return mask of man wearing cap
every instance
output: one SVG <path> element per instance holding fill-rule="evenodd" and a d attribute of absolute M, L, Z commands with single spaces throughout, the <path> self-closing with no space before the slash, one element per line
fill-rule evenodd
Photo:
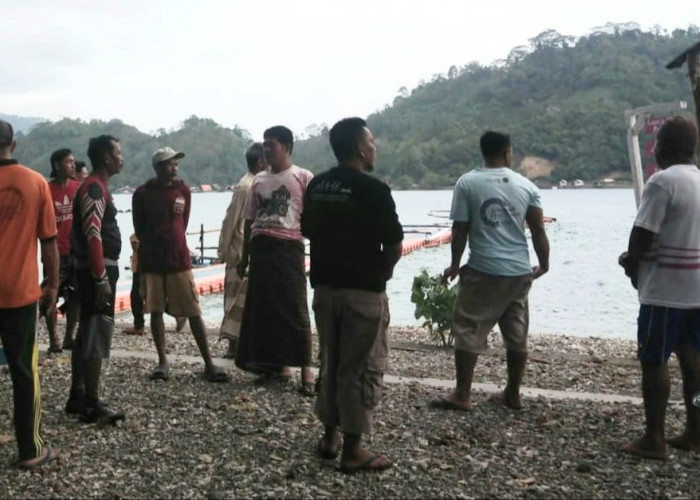
<path fill-rule="evenodd" d="M 223 382 L 227 380 L 226 372 L 213 364 L 208 345 L 191 268 L 192 264 L 185 237 L 191 206 L 191 191 L 184 182 L 177 178 L 178 160 L 186 155 L 169 147 L 157 149 L 152 157 L 152 163 L 156 176 L 135 190 L 132 201 L 132 214 L 135 233 L 140 243 L 138 250 L 139 270 L 141 274 L 143 298 L 145 303 L 145 312 L 150 313 L 151 329 L 158 356 L 158 364 L 150 375 L 153 380 L 168 380 L 170 369 L 165 350 L 164 312 L 177 316 L 187 316 L 193 334 L 205 363 L 205 377 L 212 382 Z"/>

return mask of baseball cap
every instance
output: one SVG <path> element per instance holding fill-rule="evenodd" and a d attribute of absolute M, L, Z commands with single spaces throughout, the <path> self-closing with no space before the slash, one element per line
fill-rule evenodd
<path fill-rule="evenodd" d="M 170 160 L 174 158 L 182 158 L 186 155 L 182 152 L 178 152 L 169 147 L 165 147 L 157 149 L 153 154 L 151 160 L 152 162 L 152 166 L 155 166 L 160 163 Z"/>

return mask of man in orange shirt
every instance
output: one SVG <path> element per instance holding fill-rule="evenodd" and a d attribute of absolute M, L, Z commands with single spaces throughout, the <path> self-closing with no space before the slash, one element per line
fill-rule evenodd
<path fill-rule="evenodd" d="M 41 312 L 48 315 L 55 309 L 57 292 L 59 255 L 56 240 L 57 231 L 48 183 L 40 174 L 19 164 L 12 156 L 16 146 L 11 125 L 0 119 L 0 261 L 3 269 L 0 275 L 0 336 L 8 362 L 13 386 L 15 433 L 19 450 L 18 468 L 33 469 L 54 459 L 61 452 L 45 444 L 41 436 L 41 399 L 38 366 L 38 346 L 36 342 L 36 317 L 38 300 Z M 37 261 L 37 240 L 41 240 L 41 256 L 48 279 L 43 291 L 39 286 L 39 275 Z"/>

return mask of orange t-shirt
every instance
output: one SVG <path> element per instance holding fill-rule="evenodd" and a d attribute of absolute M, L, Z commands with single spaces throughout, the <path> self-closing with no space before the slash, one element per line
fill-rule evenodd
<path fill-rule="evenodd" d="M 0 160 L 0 308 L 16 308 L 29 305 L 37 301 L 41 295 L 37 257 L 37 240 L 56 237 L 57 231 L 52 199 L 48 183 L 39 173 L 19 164 L 14 160 Z"/>

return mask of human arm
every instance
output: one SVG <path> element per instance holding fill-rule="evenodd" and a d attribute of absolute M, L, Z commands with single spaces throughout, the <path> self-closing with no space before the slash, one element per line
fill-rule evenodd
<path fill-rule="evenodd" d="M 636 289 L 637 285 L 639 262 L 644 254 L 651 250 L 654 239 L 656 234 L 646 229 L 636 226 L 631 229 L 627 252 L 623 252 L 618 259 L 619 265 L 623 267 L 626 275 L 630 278 L 632 285 Z"/>
<path fill-rule="evenodd" d="M 529 206 L 526 213 L 526 221 L 530 230 L 534 249 L 538 259 L 538 266 L 533 267 L 533 279 L 537 279 L 548 271 L 549 267 L 549 261 L 550 247 L 544 224 L 543 215 L 543 211 L 541 207 Z"/>
<path fill-rule="evenodd" d="M 87 245 L 89 267 L 96 286 L 96 303 L 101 306 L 108 305 L 111 289 L 107 276 L 104 257 L 101 231 L 106 205 L 108 201 L 104 188 L 97 182 L 91 182 L 78 200 L 82 218 L 82 225 L 81 230 L 86 239 Z"/>
<path fill-rule="evenodd" d="M 459 270 L 461 259 L 467 244 L 470 225 L 469 222 L 463 221 L 454 221 L 452 227 L 451 254 L 451 265 L 444 269 L 442 280 L 445 284 L 451 281 L 459 274 Z"/>
<path fill-rule="evenodd" d="M 188 226 L 191 209 L 191 192 L 189 188 L 183 184 L 184 189 L 183 190 L 183 195 L 185 199 L 185 204 L 183 216 L 185 231 Z"/>
<path fill-rule="evenodd" d="M 59 254 L 56 237 L 41 240 L 40 246 L 43 268 L 46 274 L 47 283 L 42 289 L 42 294 L 40 300 L 39 309 L 41 315 L 50 315 L 55 308 L 57 299 L 57 293 L 59 282 Z"/>
<path fill-rule="evenodd" d="M 248 266 L 250 247 L 250 241 L 252 222 L 251 220 L 246 219 L 244 225 L 244 233 L 243 246 L 240 260 L 236 267 L 237 273 L 241 278 L 245 276 Z"/>

